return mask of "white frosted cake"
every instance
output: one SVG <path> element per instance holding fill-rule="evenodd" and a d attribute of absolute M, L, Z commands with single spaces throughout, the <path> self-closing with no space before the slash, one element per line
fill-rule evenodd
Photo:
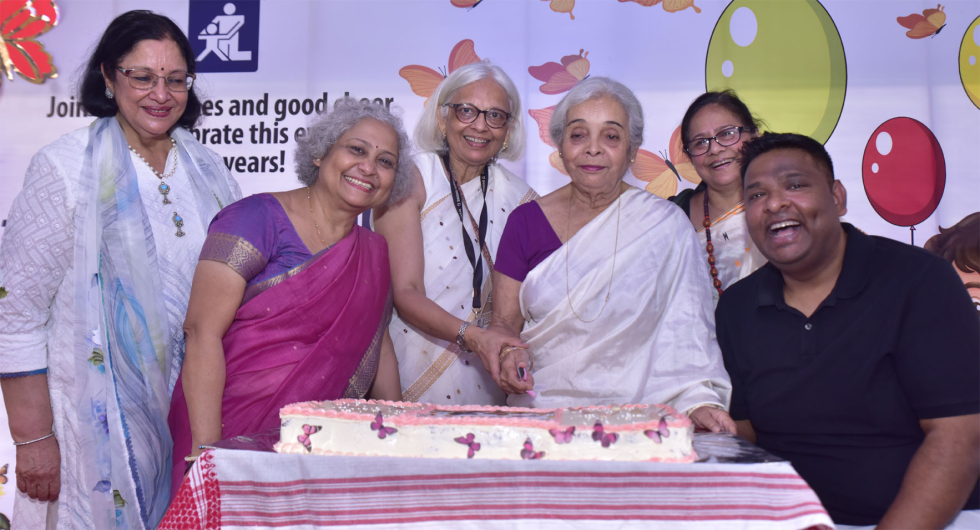
<path fill-rule="evenodd" d="M 471 406 L 442 406 L 427 404 L 356 400 L 295 403 L 281 410 L 281 438 L 275 450 L 282 453 L 448 458 L 590 460 L 628 461 L 692 462 L 697 458 L 692 444 L 693 427 L 690 419 L 666 405 L 634 405 L 549 409 Z"/>

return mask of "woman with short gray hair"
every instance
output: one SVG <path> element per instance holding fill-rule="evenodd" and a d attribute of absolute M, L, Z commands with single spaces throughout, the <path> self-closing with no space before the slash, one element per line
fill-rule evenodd
<path fill-rule="evenodd" d="M 624 183 L 623 179 L 642 143 L 643 121 L 641 104 L 628 88 L 608 78 L 591 77 L 572 88 L 554 110 L 549 129 L 572 183 L 513 211 L 500 242 L 494 276 L 495 304 L 490 331 L 508 335 L 527 346 L 506 346 L 486 358 L 493 376 L 510 396 L 508 405 L 541 408 L 629 403 L 666 404 L 688 414 L 699 428 L 734 431 L 735 425 L 726 412 L 732 387 L 715 340 L 712 297 L 701 274 L 701 251 L 691 225 L 680 209 L 664 200 Z"/>
<path fill-rule="evenodd" d="M 355 224 L 360 213 L 404 196 L 411 184 L 409 144 L 400 119 L 381 106 L 347 99 L 338 101 L 329 113 L 317 117 L 296 149 L 297 173 L 304 187 L 285 192 L 256 194 L 226 207 L 212 220 L 194 277 L 184 329 L 187 339 L 184 367 L 174 389 L 169 420 L 174 440 L 173 494 L 186 470 L 205 445 L 227 438 L 278 427 L 280 408 L 290 403 L 364 397 L 397 400 L 401 394 L 397 364 L 387 326 L 391 314 L 390 279 L 387 246 L 383 238 Z"/>
<path fill-rule="evenodd" d="M 515 161 L 523 155 L 525 137 L 519 93 L 511 80 L 499 67 L 485 61 L 459 67 L 440 84 L 428 101 L 414 135 L 421 152 L 415 159 L 412 190 L 406 200 L 374 211 L 375 229 L 387 239 L 389 245 L 396 314 L 389 327 L 398 359 L 404 401 L 456 404 L 502 405 L 505 397 L 487 373 L 475 350 L 495 351 L 505 344 L 521 344 L 512 338 L 486 331 L 492 299 L 491 273 L 500 235 L 510 213 L 519 205 L 538 196 L 521 179 L 496 162 L 499 157 Z"/>

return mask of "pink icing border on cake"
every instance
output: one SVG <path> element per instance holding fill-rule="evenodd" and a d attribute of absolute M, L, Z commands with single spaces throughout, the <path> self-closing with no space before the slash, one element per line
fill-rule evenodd
<path fill-rule="evenodd" d="M 593 411 L 608 410 L 614 406 L 597 406 L 550 409 L 520 408 L 501 406 L 477 406 L 469 405 L 443 406 L 406 402 L 342 399 L 332 403 L 360 403 L 405 408 L 401 414 L 384 418 L 386 423 L 393 426 L 428 425 L 462 425 L 509 426 L 525 428 L 551 429 L 561 427 L 562 410 Z M 353 421 L 373 421 L 375 416 L 369 413 L 360 413 L 323 409 L 320 402 L 304 402 L 286 406 L 280 411 L 280 416 L 298 415 L 338 419 Z M 442 418 L 427 416 L 418 416 L 433 410 L 451 411 L 516 412 L 546 414 L 553 414 L 555 419 L 550 421 L 526 418 L 490 417 L 448 417 Z M 627 404 L 615 406 L 621 409 L 646 408 L 657 408 L 668 418 L 666 422 L 668 427 L 681 429 L 688 428 L 691 424 L 691 420 L 668 405 Z M 606 432 L 625 432 L 652 429 L 659 427 L 660 418 L 653 421 L 623 425 L 604 425 Z"/>

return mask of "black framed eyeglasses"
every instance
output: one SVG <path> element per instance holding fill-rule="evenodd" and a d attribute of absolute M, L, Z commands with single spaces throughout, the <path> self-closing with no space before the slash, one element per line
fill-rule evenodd
<path fill-rule="evenodd" d="M 117 66 L 117 70 L 121 72 L 129 81 L 130 87 L 140 90 L 148 90 L 154 88 L 161 77 L 165 78 L 165 85 L 167 89 L 173 92 L 186 92 L 190 90 L 196 77 L 194 74 L 183 72 L 172 73 L 166 76 L 160 76 L 144 69 L 127 69 Z"/>
<path fill-rule="evenodd" d="M 720 131 L 714 136 L 705 138 L 696 138 L 685 145 L 684 149 L 689 155 L 694 156 L 702 155 L 708 152 L 710 148 L 710 143 L 713 139 L 718 145 L 727 147 L 733 145 L 739 141 L 741 132 L 746 128 L 739 126 L 724 129 Z"/>
<path fill-rule="evenodd" d="M 477 119 L 480 114 L 484 114 L 488 126 L 492 128 L 500 128 L 504 126 L 510 118 L 511 114 L 500 109 L 494 108 L 486 110 L 482 110 L 475 106 L 467 103 L 457 103 L 455 104 L 445 104 L 444 107 L 450 107 L 454 108 L 456 117 L 461 123 L 471 123 Z"/>

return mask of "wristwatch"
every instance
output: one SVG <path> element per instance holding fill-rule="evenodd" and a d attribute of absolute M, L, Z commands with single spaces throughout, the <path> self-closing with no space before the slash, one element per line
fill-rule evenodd
<path fill-rule="evenodd" d="M 464 335 L 467 327 L 472 323 L 468 321 L 464 321 L 460 327 L 456 339 L 456 343 L 459 347 L 464 352 L 468 351 L 465 345 L 465 340 Z"/>

